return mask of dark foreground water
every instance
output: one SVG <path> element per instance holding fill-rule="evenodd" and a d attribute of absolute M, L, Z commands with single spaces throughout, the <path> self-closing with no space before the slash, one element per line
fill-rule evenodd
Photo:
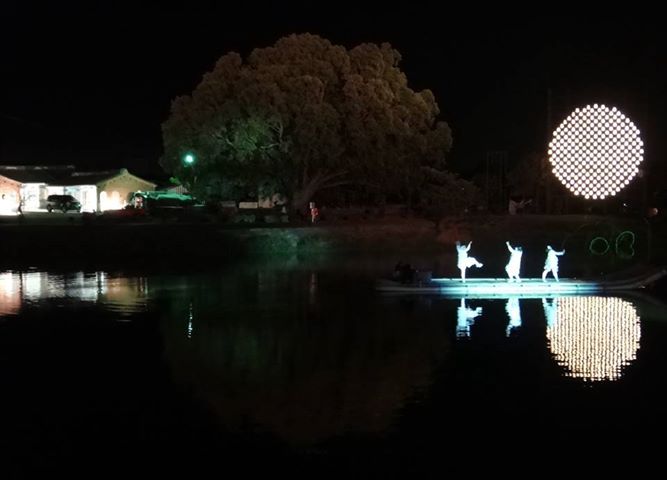
<path fill-rule="evenodd" d="M 286 473 L 290 476 L 406 477 L 416 472 L 442 477 L 453 471 L 513 471 L 526 467 L 537 475 L 559 469 L 613 470 L 621 465 L 640 470 L 652 461 L 662 462 L 667 422 L 667 309 L 655 296 L 498 299 L 381 296 L 373 291 L 373 279 L 385 264 L 352 260 L 348 264 L 311 267 L 297 261 L 273 266 L 241 266 L 200 273 L 0 272 L 0 479 L 52 472 L 79 473 L 95 478 L 105 475 L 166 475 L 182 472 L 190 478 Z"/>

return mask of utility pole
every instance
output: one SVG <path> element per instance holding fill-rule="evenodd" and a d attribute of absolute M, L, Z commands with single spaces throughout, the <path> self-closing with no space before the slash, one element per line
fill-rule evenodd
<path fill-rule="evenodd" d="M 544 179 L 545 195 L 545 213 L 551 213 L 552 211 L 551 179 L 548 173 L 548 157 L 547 159 L 548 152 L 545 152 L 543 163 L 542 161 L 543 167 L 542 178 Z M 546 98 L 547 103 L 546 108 L 546 130 L 545 134 L 546 140 L 544 144 L 548 146 L 551 140 L 552 130 L 552 91 L 550 87 L 547 87 Z"/>
<path fill-rule="evenodd" d="M 486 194 L 487 208 L 490 212 L 493 206 L 500 204 L 504 206 L 500 210 L 502 212 L 508 200 L 506 197 L 507 158 L 507 151 L 502 150 L 500 151 L 487 151 L 486 166 L 486 176 L 485 180 L 486 186 Z"/>

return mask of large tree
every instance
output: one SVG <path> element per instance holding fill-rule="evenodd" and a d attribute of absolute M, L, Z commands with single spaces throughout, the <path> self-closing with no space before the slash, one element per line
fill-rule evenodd
<path fill-rule="evenodd" d="M 362 44 L 350 50 L 315 35 L 303 34 L 282 38 L 274 46 L 254 50 L 245 61 L 236 52 L 223 55 L 190 96 L 177 97 L 172 103 L 170 116 L 162 125 L 164 144 L 163 168 L 200 195 L 214 194 L 234 198 L 252 190 L 263 189 L 265 194 L 280 193 L 286 196 L 294 208 L 300 209 L 320 190 L 346 184 L 383 196 L 391 194 L 409 198 L 424 179 L 423 167 L 442 169 L 445 155 L 451 147 L 451 133 L 447 124 L 438 120 L 439 108 L 430 90 L 416 92 L 409 88 L 405 74 L 399 68 L 400 54 L 389 45 Z M 187 153 L 193 153 L 196 160 L 192 165 L 182 162 Z"/>

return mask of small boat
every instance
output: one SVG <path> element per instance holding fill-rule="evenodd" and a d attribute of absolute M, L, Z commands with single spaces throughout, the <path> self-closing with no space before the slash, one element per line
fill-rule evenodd
<path fill-rule="evenodd" d="M 509 282 L 507 278 L 469 278 L 464 282 L 459 278 L 433 278 L 429 280 L 412 283 L 403 283 L 392 280 L 378 280 L 375 289 L 383 293 L 402 294 L 433 294 L 454 297 L 478 296 L 489 297 L 505 297 L 509 295 L 532 297 L 537 297 L 561 295 L 579 295 L 600 294 L 633 290 L 643 288 L 655 282 L 666 275 L 667 271 L 663 268 L 646 268 L 636 272 L 590 280 L 564 278 L 557 282 L 550 277 L 547 281 L 532 278 Z"/>

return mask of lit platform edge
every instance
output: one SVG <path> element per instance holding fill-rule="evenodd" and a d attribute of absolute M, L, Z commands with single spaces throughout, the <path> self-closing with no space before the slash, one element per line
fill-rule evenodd
<path fill-rule="evenodd" d="M 641 274 L 620 278 L 605 280 L 581 280 L 564 278 L 557 282 L 550 277 L 545 283 L 540 279 L 525 279 L 520 282 L 510 282 L 505 278 L 470 278 L 464 283 L 459 278 L 435 278 L 428 282 L 409 284 L 405 284 L 391 280 L 379 280 L 376 285 L 376 290 L 383 293 L 402 294 L 430 294 L 457 297 L 465 296 L 494 297 L 509 296 L 538 297 L 562 295 L 577 295 L 600 294 L 610 292 L 619 292 L 643 288 L 655 282 L 667 274 L 667 270 L 661 268 L 649 270 Z"/>

